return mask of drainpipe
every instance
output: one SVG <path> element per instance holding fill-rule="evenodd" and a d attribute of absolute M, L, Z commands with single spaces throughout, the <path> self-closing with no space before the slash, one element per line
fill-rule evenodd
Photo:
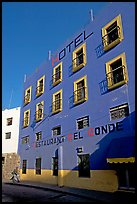
<path fill-rule="evenodd" d="M 63 180 L 63 147 L 61 146 L 59 146 L 58 157 L 58 185 L 59 187 L 63 187 L 63 183 L 64 185 Z"/>

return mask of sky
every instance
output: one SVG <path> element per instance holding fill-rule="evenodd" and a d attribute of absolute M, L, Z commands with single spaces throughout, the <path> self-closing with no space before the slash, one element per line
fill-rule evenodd
<path fill-rule="evenodd" d="M 22 105 L 23 95 L 23 90 L 24 78 L 25 74 L 28 76 L 32 75 L 36 69 L 38 67 L 48 59 L 48 55 L 49 49 L 53 53 L 63 45 L 67 39 L 71 38 L 74 34 L 78 32 L 87 25 L 90 21 L 90 10 L 93 10 L 94 17 L 98 15 L 100 11 L 106 7 L 110 2 L 2 2 L 2 110 L 7 109 L 18 107 Z"/>

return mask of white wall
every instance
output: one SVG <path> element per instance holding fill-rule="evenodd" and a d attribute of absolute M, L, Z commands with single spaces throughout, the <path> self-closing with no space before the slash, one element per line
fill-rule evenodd
<path fill-rule="evenodd" d="M 2 153 L 17 153 L 18 146 L 19 132 L 20 113 L 20 107 L 15 108 L 11 109 L 6 109 L 2 111 Z M 13 117 L 12 124 L 12 125 L 7 126 L 7 118 L 10 118 Z M 5 133 L 8 133 L 6 132 L 11 132 L 11 138 L 9 139 L 5 139 Z"/>

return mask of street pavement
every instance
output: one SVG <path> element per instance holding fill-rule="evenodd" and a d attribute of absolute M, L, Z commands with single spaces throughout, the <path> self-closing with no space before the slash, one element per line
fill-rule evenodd
<path fill-rule="evenodd" d="M 107 192 L 98 191 L 92 190 L 83 189 L 71 187 L 65 187 L 67 186 L 60 187 L 56 185 L 41 183 L 29 181 L 22 181 L 18 183 L 13 185 L 20 185 L 28 187 L 32 187 L 34 188 L 52 190 L 50 191 L 64 193 L 70 195 L 92 200 L 99 201 L 107 203 L 115 203 L 119 202 L 124 203 L 128 203 L 133 204 L 131 203 L 136 203 L 136 193 L 132 191 L 133 192 L 125 191 L 118 191 L 113 193 Z M 5 181 L 7 180 L 1 182 L 5 183 L 3 184 L 8 184 L 12 182 L 10 181 Z"/>

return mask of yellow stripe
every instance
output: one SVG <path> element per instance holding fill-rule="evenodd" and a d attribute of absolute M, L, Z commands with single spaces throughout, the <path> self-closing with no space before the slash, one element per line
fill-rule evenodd
<path fill-rule="evenodd" d="M 134 163 L 135 161 L 135 157 L 130 157 L 128 158 L 107 158 L 107 162 L 110 163 L 130 163 L 128 162 Z"/>

